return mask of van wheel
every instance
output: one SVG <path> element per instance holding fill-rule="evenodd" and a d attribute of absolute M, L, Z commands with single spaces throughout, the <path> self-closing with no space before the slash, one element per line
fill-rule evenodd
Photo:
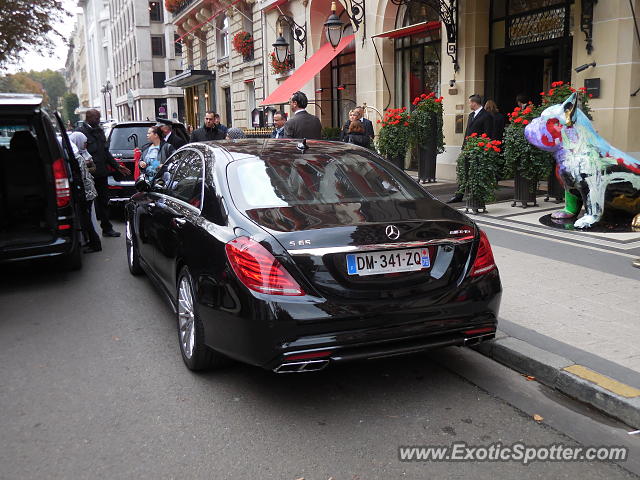
<path fill-rule="evenodd" d="M 227 363 L 227 358 L 211 349 L 204 344 L 204 328 L 198 314 L 198 304 L 193 281 L 187 267 L 183 267 L 179 275 L 177 285 L 177 318 L 178 336 L 181 354 L 185 364 L 190 370 L 195 371 L 221 367 Z"/>
<path fill-rule="evenodd" d="M 63 268 L 69 271 L 75 271 L 81 269 L 82 265 L 82 258 L 81 243 L 78 237 L 76 240 L 76 245 L 72 251 L 61 259 Z"/>

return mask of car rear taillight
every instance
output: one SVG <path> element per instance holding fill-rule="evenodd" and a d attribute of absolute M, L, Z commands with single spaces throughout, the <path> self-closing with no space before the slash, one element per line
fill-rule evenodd
<path fill-rule="evenodd" d="M 480 239 L 476 256 L 476 258 L 471 271 L 470 276 L 473 277 L 479 276 L 495 269 L 496 267 L 491 247 L 488 239 L 486 235 L 483 231 L 480 231 Z"/>
<path fill-rule="evenodd" d="M 70 186 L 63 158 L 59 158 L 54 161 L 52 166 L 55 183 L 57 206 L 60 208 L 69 205 L 70 201 Z"/>
<path fill-rule="evenodd" d="M 257 242 L 247 237 L 239 237 L 226 244 L 225 248 L 231 267 L 241 282 L 250 289 L 262 293 L 275 295 L 298 296 L 305 295 L 303 290 L 272 254 Z"/>

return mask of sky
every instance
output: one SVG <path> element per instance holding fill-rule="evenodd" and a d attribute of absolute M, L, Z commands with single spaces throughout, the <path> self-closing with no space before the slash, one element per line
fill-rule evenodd
<path fill-rule="evenodd" d="M 6 73 L 14 73 L 20 70 L 30 71 L 31 70 L 40 71 L 48 69 L 56 70 L 64 68 L 69 46 L 63 42 L 63 40 L 51 34 L 50 37 L 54 42 L 55 48 L 53 56 L 43 55 L 29 52 L 25 54 L 20 62 L 7 66 Z M 74 26 L 76 19 L 75 12 L 78 12 L 77 0 L 61 0 L 65 9 L 73 14 L 71 17 L 65 17 L 63 22 L 56 24 L 56 29 L 68 40 Z"/>

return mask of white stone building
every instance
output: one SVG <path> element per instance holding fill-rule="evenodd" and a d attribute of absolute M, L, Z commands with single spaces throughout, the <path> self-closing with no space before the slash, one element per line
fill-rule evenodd
<path fill-rule="evenodd" d="M 108 8 L 111 12 L 110 33 L 113 40 L 111 52 L 113 61 L 113 103 L 117 120 L 142 120 L 163 117 L 182 121 L 184 114 L 183 91 L 179 88 L 165 86 L 165 80 L 179 72 L 179 60 L 176 60 L 175 37 L 175 28 L 170 21 L 170 15 L 166 12 L 162 1 L 128 0 L 108 0 Z"/>
<path fill-rule="evenodd" d="M 222 123 L 229 126 L 246 127 L 258 126 L 260 121 L 251 117 L 259 102 L 264 98 L 263 85 L 264 71 L 262 37 L 264 23 L 260 11 L 252 1 L 236 0 L 229 3 L 214 0 L 184 0 L 171 2 L 172 21 L 177 27 L 177 45 L 181 45 L 183 71 L 168 80 L 166 84 L 184 88 L 186 122 L 195 127 L 202 126 L 205 111 L 212 110 L 220 114 Z M 241 34 L 252 38 L 245 56 L 232 45 L 234 37 Z"/>
<path fill-rule="evenodd" d="M 84 23 L 85 46 L 87 62 L 88 102 L 87 107 L 101 110 L 103 120 L 110 118 L 114 115 L 110 110 L 108 99 L 101 91 L 109 79 L 112 83 L 113 74 L 111 38 L 109 26 L 110 21 L 108 0 L 79 0 L 78 5 L 84 11 L 82 16 Z"/>
<path fill-rule="evenodd" d="M 74 93 L 78 96 L 79 102 L 79 107 L 76 113 L 82 114 L 90 107 L 89 96 L 89 84 L 87 64 L 86 45 L 83 14 L 78 14 L 74 28 L 70 40 L 70 45 L 65 65 L 65 79 L 70 92 Z"/>

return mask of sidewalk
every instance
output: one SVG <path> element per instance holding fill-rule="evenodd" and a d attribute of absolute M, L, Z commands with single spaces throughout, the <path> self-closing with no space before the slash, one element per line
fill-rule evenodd
<path fill-rule="evenodd" d="M 519 250 L 492 244 L 494 256 L 501 273 L 503 292 L 497 338 L 476 348 L 482 353 L 532 378 L 595 407 L 635 428 L 640 428 L 640 270 L 636 278 L 617 275 L 528 252 L 526 240 L 518 242 Z M 640 241 L 640 234 L 602 234 L 559 231 L 539 224 L 538 218 L 558 207 L 553 203 L 540 203 L 540 207 L 527 209 L 511 208 L 507 199 L 513 198 L 512 184 L 501 182 L 497 203 L 488 206 L 488 214 L 470 215 L 482 228 L 497 228 L 515 235 L 533 232 L 540 238 L 572 241 L 585 248 L 579 250 L 588 256 L 590 247 L 604 245 L 622 252 L 636 252 Z M 455 182 L 439 181 L 423 186 L 441 201 L 446 201 L 455 193 Z M 464 203 L 457 203 L 453 208 L 464 208 Z M 417 172 L 407 171 L 410 175 L 417 179 Z"/>

